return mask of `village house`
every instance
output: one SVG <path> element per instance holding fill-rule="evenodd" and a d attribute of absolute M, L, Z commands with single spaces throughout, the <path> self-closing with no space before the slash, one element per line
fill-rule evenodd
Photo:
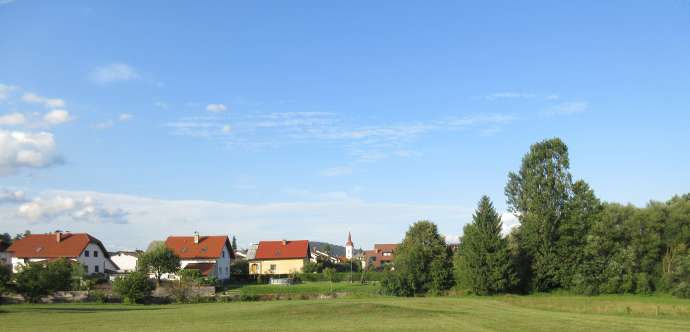
<path fill-rule="evenodd" d="M 200 271 L 203 276 L 210 277 L 214 277 L 220 280 L 229 280 L 231 275 L 230 268 L 233 258 L 235 258 L 234 251 L 227 235 L 213 236 L 200 236 L 196 231 L 193 236 L 169 236 L 165 242 L 165 245 L 181 258 L 181 269 L 195 269 Z M 169 278 L 173 276 L 165 276 Z"/>
<path fill-rule="evenodd" d="M 110 258 L 119 268 L 118 273 L 127 273 L 135 271 L 137 265 L 138 257 L 143 251 L 118 251 L 110 253 Z"/>
<path fill-rule="evenodd" d="M 253 259 L 249 260 L 249 273 L 253 275 L 283 275 L 301 272 L 304 266 L 310 259 L 310 250 L 309 241 L 305 240 L 283 240 L 281 241 L 260 241 Z"/>
<path fill-rule="evenodd" d="M 108 252 L 100 240 L 88 234 L 83 233 L 56 232 L 45 234 L 31 234 L 26 236 L 21 239 L 15 240 L 7 250 L 12 255 L 11 262 L 13 271 L 17 273 L 20 267 L 31 262 L 36 262 L 49 261 L 61 258 L 80 263 L 83 267 L 86 274 L 107 274 L 112 273 L 118 270 L 118 266 L 110 260 Z"/>
<path fill-rule="evenodd" d="M 364 256 L 363 265 L 366 267 L 369 263 L 376 269 L 380 269 L 386 265 L 392 263 L 395 257 L 395 252 L 400 244 L 375 244 L 373 250 L 368 250 L 364 252 Z"/>
<path fill-rule="evenodd" d="M 6 250 L 8 249 L 10 245 L 9 243 L 2 240 L 0 240 L 0 265 L 10 267 L 11 265 L 11 254 Z"/>

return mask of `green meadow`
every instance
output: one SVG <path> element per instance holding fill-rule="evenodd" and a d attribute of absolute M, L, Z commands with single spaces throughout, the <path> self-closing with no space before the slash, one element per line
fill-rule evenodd
<path fill-rule="evenodd" d="M 593 297 L 562 295 L 532 295 L 528 296 L 395 298 L 387 297 L 352 298 L 329 300 L 285 300 L 281 301 L 154 305 L 74 304 L 30 305 L 4 305 L 0 307 L 0 325 L 3 331 L 80 331 L 87 330 L 130 331 L 174 331 L 178 330 L 229 331 L 265 331 L 269 330 L 296 331 L 501 331 L 509 330 L 540 331 L 690 331 L 690 301 L 661 296 L 603 296 Z"/>

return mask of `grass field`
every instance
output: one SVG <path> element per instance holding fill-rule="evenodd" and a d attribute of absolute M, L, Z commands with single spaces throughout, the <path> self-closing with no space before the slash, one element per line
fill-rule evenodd
<path fill-rule="evenodd" d="M 277 294 L 306 294 L 327 293 L 331 291 L 331 284 L 328 282 L 309 282 L 289 286 L 279 285 L 243 285 L 239 288 L 241 295 L 254 295 Z M 337 282 L 332 284 L 332 292 L 345 292 L 354 295 L 374 295 L 378 292 L 376 286 L 370 284 L 368 285 L 364 285 L 357 283 L 341 282 Z"/>
<path fill-rule="evenodd" d="M 690 301 L 664 297 L 609 296 L 591 297 L 548 295 L 528 296 L 413 298 L 398 298 L 382 297 L 362 299 L 308 300 L 193 304 L 181 305 L 108 305 L 86 304 L 20 305 L 0 306 L 0 326 L 3 331 L 26 331 L 99 330 L 118 331 L 149 330 L 158 331 L 181 330 L 226 331 L 238 330 L 253 331 L 278 330 L 303 331 L 427 331 L 484 331 L 507 330 L 545 331 L 690 331 Z"/>

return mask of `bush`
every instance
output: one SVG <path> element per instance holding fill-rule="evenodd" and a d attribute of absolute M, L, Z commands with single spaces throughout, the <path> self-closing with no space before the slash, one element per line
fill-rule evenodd
<path fill-rule="evenodd" d="M 8 266 L 2 265 L 0 265 L 0 296 L 8 292 L 9 283 L 11 278 L 11 270 Z"/>
<path fill-rule="evenodd" d="M 118 277 L 113 284 L 113 291 L 122 297 L 124 303 L 131 304 L 140 302 L 147 297 L 150 296 L 153 286 L 145 273 L 139 272 L 134 272 L 122 277 Z"/>
<path fill-rule="evenodd" d="M 23 295 L 26 300 L 30 302 L 38 302 L 42 296 L 48 295 L 56 291 L 66 290 L 70 290 L 73 282 L 73 271 L 78 270 L 73 268 L 74 264 L 64 259 L 60 259 L 46 264 L 44 262 L 36 262 L 30 263 L 22 267 L 15 277 L 15 281 L 18 292 Z"/>

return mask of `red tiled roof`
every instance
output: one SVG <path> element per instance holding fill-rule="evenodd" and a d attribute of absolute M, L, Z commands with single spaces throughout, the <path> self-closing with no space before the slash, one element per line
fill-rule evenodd
<path fill-rule="evenodd" d="M 181 259 L 191 259 L 195 258 L 210 259 L 221 258 L 224 246 L 227 246 L 230 257 L 234 258 L 234 252 L 227 236 L 223 235 L 219 236 L 199 236 L 199 244 L 194 244 L 194 236 L 169 236 L 165 242 L 166 246 L 178 255 Z"/>
<path fill-rule="evenodd" d="M 58 242 L 56 233 L 51 233 L 47 234 L 32 234 L 20 239 L 14 241 L 7 251 L 12 252 L 14 257 L 25 258 L 47 258 L 70 257 L 79 257 L 89 243 L 94 243 L 101 247 L 105 257 L 109 257 L 108 253 L 101 242 L 97 239 L 85 233 L 62 233 L 60 241 Z"/>
<path fill-rule="evenodd" d="M 260 241 L 258 247 L 256 254 L 255 259 L 284 259 L 309 258 L 309 242 L 306 240 L 295 240 L 293 241 Z"/>
<path fill-rule="evenodd" d="M 184 269 L 188 269 L 189 270 L 194 269 L 199 270 L 202 275 L 205 276 L 209 276 L 212 271 L 216 268 L 216 264 L 214 263 L 190 263 L 185 266 Z"/>
<path fill-rule="evenodd" d="M 392 252 L 398 249 L 399 244 L 375 244 L 374 246 L 374 250 L 378 250 L 386 252 Z"/>

